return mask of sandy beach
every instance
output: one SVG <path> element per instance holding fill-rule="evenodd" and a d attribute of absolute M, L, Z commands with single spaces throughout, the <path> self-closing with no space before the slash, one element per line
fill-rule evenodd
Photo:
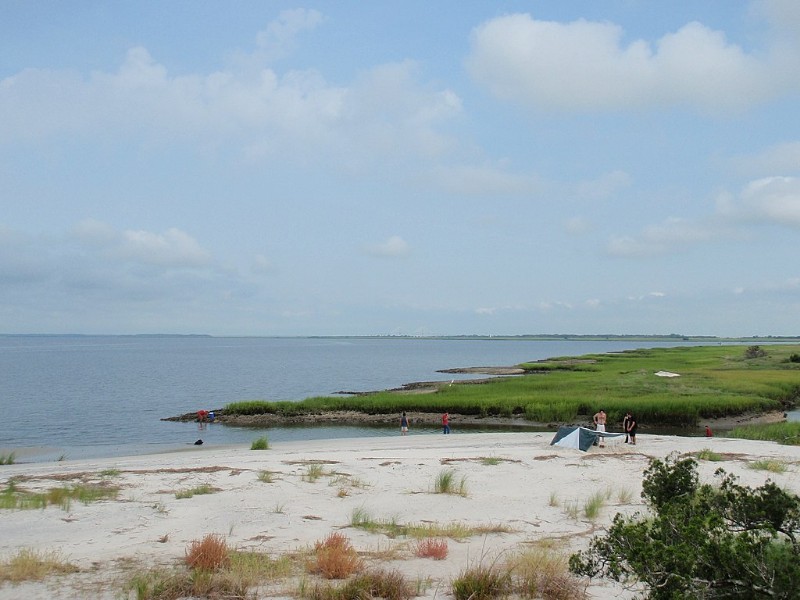
<path fill-rule="evenodd" d="M 724 461 L 700 461 L 701 480 L 710 482 L 719 467 L 737 475 L 743 484 L 757 486 L 770 479 L 794 493 L 800 493 L 800 447 L 733 439 L 640 435 L 637 446 L 626 445 L 619 439 L 585 453 L 549 446 L 553 433 L 522 433 L 438 434 L 279 443 L 259 452 L 246 447 L 216 448 L 192 447 L 183 452 L 122 458 L 0 466 L 0 489 L 6 489 L 12 477 L 18 489 L 38 491 L 80 482 L 119 486 L 118 497 L 85 504 L 74 500 L 67 509 L 53 505 L 41 510 L 0 510 L 0 559 L 5 561 L 22 549 L 57 552 L 80 570 L 74 574 L 52 576 L 38 583 L 0 584 L 0 599 L 33 598 L 119 598 L 131 573 L 158 565 L 171 566 L 183 560 L 188 544 L 210 533 L 222 535 L 231 548 L 260 551 L 275 556 L 306 551 L 334 531 L 344 533 L 367 564 L 399 570 L 413 580 L 425 580 L 424 597 L 450 597 L 450 581 L 461 571 L 482 561 L 500 560 L 543 541 L 552 540 L 567 553 L 585 548 L 591 536 L 602 532 L 616 513 L 643 510 L 640 498 L 642 474 L 651 457 L 665 458 L 671 451 L 686 454 L 708 448 L 722 455 Z M 502 532 L 480 533 L 467 538 L 448 540 L 449 553 L 445 561 L 416 557 L 411 540 L 351 526 L 355 511 L 376 521 L 406 524 L 460 524 L 488 530 L 502 524 Z M 464 495 L 434 493 L 435 480 L 444 469 L 452 469 L 464 486 Z M 587 589 L 591 598 L 632 597 L 632 592 L 601 582 L 592 582 Z M 596 492 L 605 492 L 606 502 L 597 517 L 588 520 L 579 508 Z M 290 597 L 297 584 L 296 577 L 259 591 L 259 597 Z M 776 473 L 748 468 L 753 461 L 766 458 L 783 462 L 786 472 Z M 210 493 L 177 498 L 203 485 Z M 321 466 L 319 478 L 309 477 L 309 465 Z"/>

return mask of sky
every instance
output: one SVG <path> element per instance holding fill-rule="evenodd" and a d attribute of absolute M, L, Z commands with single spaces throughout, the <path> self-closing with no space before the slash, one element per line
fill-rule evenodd
<path fill-rule="evenodd" d="M 205 334 L 224 336 L 389 335 L 657 334 L 736 336 L 800 336 L 800 1 L 784 0 L 391 1 L 135 0 L 0 0 L 0 333 Z"/>

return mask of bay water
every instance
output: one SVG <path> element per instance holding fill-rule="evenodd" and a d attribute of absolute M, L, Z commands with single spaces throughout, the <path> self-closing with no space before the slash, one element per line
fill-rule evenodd
<path fill-rule="evenodd" d="M 308 397 L 396 388 L 410 382 L 450 380 L 484 376 L 441 374 L 438 370 L 462 367 L 515 365 L 527 361 L 640 348 L 698 344 L 682 341 L 669 342 L 500 339 L 359 338 L 228 338 L 191 336 L 0 336 L 0 452 L 14 452 L 18 462 L 122 456 L 185 449 L 201 438 L 205 445 L 247 444 L 264 434 L 272 441 L 398 434 L 395 426 L 305 426 L 250 429 L 212 423 L 202 428 L 196 423 L 165 422 L 163 418 L 203 409 L 218 409 L 230 402 L 245 400 L 300 400 Z M 438 429 L 413 428 L 413 435 L 437 434 Z"/>

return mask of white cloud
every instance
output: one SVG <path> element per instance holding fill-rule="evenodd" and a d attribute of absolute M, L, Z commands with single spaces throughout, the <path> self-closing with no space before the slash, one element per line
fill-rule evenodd
<path fill-rule="evenodd" d="M 488 165 L 461 165 L 459 166 L 441 167 L 432 172 L 432 179 L 440 188 L 449 193 L 460 195 L 528 195 L 540 193 L 544 190 L 545 185 L 537 176 L 511 173 L 500 167 Z"/>
<path fill-rule="evenodd" d="M 721 195 L 717 201 L 717 209 L 721 215 L 738 220 L 766 222 L 793 227 L 800 227 L 800 178 L 794 177 L 768 177 L 752 181 L 747 184 L 737 197 L 726 194 Z"/>
<path fill-rule="evenodd" d="M 586 233 L 592 229 L 591 221 L 584 217 L 580 216 L 576 216 L 568 219 L 564 224 L 564 228 L 566 232 L 572 235 L 580 235 Z"/>
<path fill-rule="evenodd" d="M 624 257 L 643 257 L 685 250 L 689 247 L 699 243 L 711 241 L 732 233 L 715 225 L 695 222 L 681 218 L 670 218 L 659 224 L 646 227 L 638 236 L 614 236 L 607 245 L 607 251 L 610 255 Z"/>
<path fill-rule="evenodd" d="M 419 81 L 416 65 L 410 61 L 378 66 L 362 74 L 349 86 L 332 86 L 316 70 L 279 72 L 262 65 L 256 69 L 173 75 L 142 46 L 130 49 L 117 72 L 94 72 L 88 75 L 41 69 L 28 69 L 0 81 L 0 145 L 64 135 L 109 137 L 117 141 L 172 144 L 186 143 L 205 148 L 227 147 L 251 162 L 279 156 L 282 160 L 338 164 L 359 168 L 388 157 L 418 161 L 447 152 L 454 146 L 452 138 L 436 130 L 442 122 L 461 112 L 461 100 L 451 89 L 429 86 Z"/>
<path fill-rule="evenodd" d="M 180 268 L 192 268 L 205 266 L 210 263 L 210 255 L 196 240 L 186 233 L 176 228 L 171 228 L 161 233 L 138 230 L 115 231 L 110 225 L 94 220 L 87 220 L 78 224 L 73 230 L 73 236 L 84 248 L 97 248 L 106 256 L 115 260 L 165 267 Z"/>
<path fill-rule="evenodd" d="M 623 171 L 617 170 L 602 175 L 595 180 L 587 181 L 578 184 L 575 190 L 579 197 L 590 199 L 602 199 L 610 197 L 619 190 L 627 188 L 631 185 L 632 179 L 629 174 Z"/>
<path fill-rule="evenodd" d="M 273 262 L 265 256 L 261 254 L 259 254 L 254 257 L 253 262 L 251 269 L 254 273 L 266 273 L 272 271 L 274 268 Z"/>
<path fill-rule="evenodd" d="M 776 173 L 785 174 L 800 174 L 800 141 L 795 141 L 776 144 L 764 149 L 760 152 L 750 155 L 736 157 L 731 160 L 733 164 L 740 172 L 766 175 L 772 175 Z"/>
<path fill-rule="evenodd" d="M 487 21 L 474 30 L 468 66 L 473 77 L 497 96 L 529 107 L 560 111 L 594 111 L 684 105 L 706 112 L 717 113 L 722 110 L 739 110 L 768 99 L 787 86 L 797 87 L 797 83 L 780 71 L 782 58 L 767 59 L 748 53 L 726 40 L 725 35 L 696 22 L 688 23 L 676 32 L 665 35 L 654 44 L 642 39 L 623 44 L 623 28 L 612 23 L 581 20 L 563 23 L 536 20 L 527 14 L 514 14 Z"/>
<path fill-rule="evenodd" d="M 323 15 L 319 11 L 302 9 L 283 10 L 277 19 L 271 22 L 266 29 L 257 34 L 256 43 L 260 53 L 265 60 L 272 60 L 285 56 L 293 49 L 296 36 L 303 31 L 315 29 L 323 20 Z"/>
<path fill-rule="evenodd" d="M 155 233 L 144 231 L 124 231 L 117 251 L 119 255 L 127 259 L 140 261 L 146 264 L 186 267 L 194 267 L 206 265 L 209 261 L 211 255 L 205 250 L 190 236 L 184 232 L 175 228 L 171 228 L 162 233 Z"/>
<path fill-rule="evenodd" d="M 404 257 L 408 255 L 410 251 L 409 247 L 406 241 L 399 236 L 395 235 L 390 237 L 382 243 L 369 246 L 366 249 L 367 253 L 374 256 L 392 258 Z"/>

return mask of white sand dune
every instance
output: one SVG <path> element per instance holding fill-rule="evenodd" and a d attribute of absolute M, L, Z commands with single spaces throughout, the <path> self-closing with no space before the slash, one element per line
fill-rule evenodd
<path fill-rule="evenodd" d="M 743 484 L 757 486 L 770 479 L 795 493 L 800 493 L 800 448 L 742 440 L 641 435 L 635 447 L 617 441 L 585 453 L 550 446 L 551 433 L 421 435 L 279 443 L 264 451 L 252 451 L 247 447 L 223 448 L 195 447 L 185 452 L 124 458 L 0 466 L 1 489 L 15 476 L 24 489 L 43 490 L 69 482 L 103 480 L 102 474 L 122 489 L 117 499 L 38 510 L 0 510 L 0 558 L 5 560 L 22 548 L 46 551 L 56 550 L 82 570 L 79 574 L 53 577 L 39 583 L 0 586 L 0 599 L 33 598 L 117 598 L 131 566 L 171 565 L 183 558 L 187 545 L 209 533 L 223 534 L 230 546 L 278 555 L 307 548 L 334 531 L 342 531 L 369 562 L 380 551 L 397 548 L 396 556 L 384 566 L 401 570 L 411 578 L 431 578 L 426 596 L 449 597 L 449 581 L 462 570 L 482 560 L 495 560 L 543 539 L 557 539 L 567 552 L 584 548 L 593 534 L 601 533 L 616 513 L 641 510 L 641 478 L 650 457 L 666 457 L 670 452 L 689 453 L 708 448 L 725 455 L 725 462 L 700 462 L 701 479 L 710 482 L 717 467 L 738 475 Z M 450 554 L 444 562 L 413 557 L 408 541 L 349 527 L 354 510 L 360 510 L 376 520 L 412 523 L 506 524 L 511 533 L 492 533 L 449 543 Z M 447 467 L 466 481 L 466 496 L 433 493 L 435 478 Z M 598 491 L 608 492 L 608 502 L 595 521 L 569 513 L 568 506 L 582 507 L 585 500 Z M 788 471 L 776 474 L 748 468 L 749 461 L 768 457 L 785 462 Z M 592 598 L 627 597 L 625 590 L 597 581 L 588 588 Z M 210 485 L 216 492 L 178 500 L 175 493 L 202 485 Z M 310 462 L 322 463 L 326 474 L 312 483 L 305 476 Z M 273 483 L 259 481 L 260 471 L 274 472 Z M 480 460 L 486 457 L 501 459 L 496 465 Z"/>

